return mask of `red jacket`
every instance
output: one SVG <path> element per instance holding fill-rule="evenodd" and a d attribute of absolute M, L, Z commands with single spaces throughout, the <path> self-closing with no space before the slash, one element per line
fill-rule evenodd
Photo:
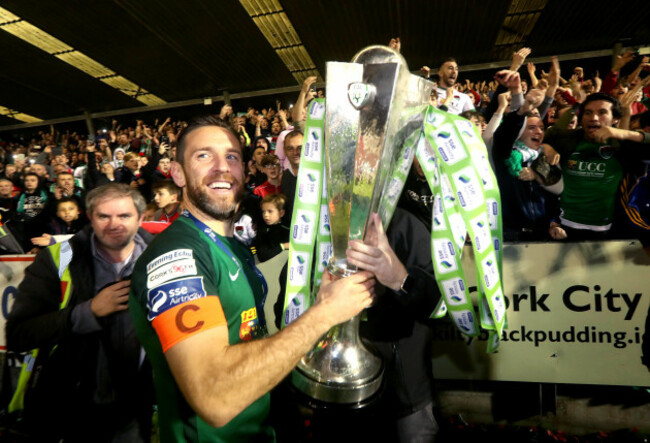
<path fill-rule="evenodd" d="M 253 193 L 261 197 L 262 198 L 269 194 L 281 193 L 281 185 L 276 186 L 272 184 L 267 181 L 262 184 L 254 189 Z"/>

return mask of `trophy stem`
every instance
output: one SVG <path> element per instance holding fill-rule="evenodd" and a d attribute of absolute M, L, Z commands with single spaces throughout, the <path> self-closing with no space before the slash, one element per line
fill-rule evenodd
<path fill-rule="evenodd" d="M 291 376 L 292 382 L 296 388 L 314 399 L 326 402 L 345 404 L 358 403 L 369 398 L 378 391 L 381 385 L 383 369 L 383 364 L 380 358 L 376 356 L 363 346 L 359 334 L 360 315 L 357 315 L 348 321 L 334 327 L 324 336 L 314 349 L 301 359 Z"/>
<path fill-rule="evenodd" d="M 348 264 L 346 258 L 342 258 L 331 257 L 329 261 L 327 266 L 327 270 L 333 275 L 340 278 L 344 278 L 356 273 L 358 270 L 356 266 Z"/>

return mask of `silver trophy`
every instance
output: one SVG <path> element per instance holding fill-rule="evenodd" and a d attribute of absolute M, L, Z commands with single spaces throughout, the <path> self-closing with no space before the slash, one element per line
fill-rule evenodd
<path fill-rule="evenodd" d="M 409 168 L 415 151 L 403 149 L 405 139 L 422 128 L 424 113 L 433 86 L 431 82 L 410 73 L 403 57 L 397 52 L 385 46 L 370 46 L 355 55 L 351 63 L 329 62 L 326 67 L 326 111 L 325 136 L 326 180 L 333 254 L 328 265 L 329 272 L 340 277 L 346 277 L 356 272 L 357 268 L 347 263 L 346 252 L 349 240 L 362 240 L 370 213 L 379 212 L 384 226 L 388 226 L 403 185 L 390 180 L 398 166 Z M 363 402 L 377 392 L 381 385 L 383 369 L 382 361 L 363 345 L 359 336 L 359 315 L 346 322 L 333 327 L 307 355 L 303 357 L 292 374 L 292 381 L 295 387 L 314 399 L 331 403 L 351 404 Z"/>

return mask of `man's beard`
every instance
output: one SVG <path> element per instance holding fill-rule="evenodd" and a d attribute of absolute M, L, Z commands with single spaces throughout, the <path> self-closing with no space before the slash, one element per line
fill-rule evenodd
<path fill-rule="evenodd" d="M 243 185 L 239 182 L 235 181 L 232 185 L 236 191 L 232 203 L 223 199 L 216 201 L 209 196 L 205 189 L 198 185 L 192 183 L 187 185 L 187 197 L 198 209 L 218 221 L 232 222 L 236 220 L 240 203 L 243 199 L 244 191 Z"/>

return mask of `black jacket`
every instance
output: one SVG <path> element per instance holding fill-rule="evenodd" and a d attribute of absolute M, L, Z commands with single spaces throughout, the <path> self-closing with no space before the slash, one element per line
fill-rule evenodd
<path fill-rule="evenodd" d="M 141 366 L 141 348 L 127 310 L 99 319 L 102 330 L 81 335 L 72 331 L 72 317 L 74 307 L 95 297 L 94 261 L 91 251 L 92 226 L 88 226 L 68 241 L 74 253 L 69 266 L 72 287 L 68 307 L 59 309 L 63 282 L 51 254 L 47 248 L 38 253 L 33 263 L 26 270 L 6 325 L 7 344 L 8 350 L 22 352 L 39 347 L 39 358 L 44 359 L 43 370 L 31 379 L 32 384 L 25 398 L 25 420 L 33 424 L 30 430 L 43 430 L 48 438 L 67 436 L 72 439 L 84 437 L 89 441 L 100 441 L 111 437 L 111 433 L 128 423 L 150 412 L 150 372 L 147 364 Z M 141 228 L 138 233 L 147 244 L 154 238 Z"/>
<path fill-rule="evenodd" d="M 401 417 L 415 412 L 433 401 L 432 349 L 433 335 L 429 320 L 441 297 L 434 275 L 430 244 L 430 232 L 416 216 L 397 207 L 387 232 L 388 240 L 395 253 L 406 268 L 414 283 L 407 296 L 401 295 L 386 288 L 377 288 L 378 294 L 374 303 L 367 311 L 367 320 L 361 322 L 360 333 L 380 354 L 384 363 L 385 390 L 383 394 L 382 405 L 388 415 L 394 417 Z"/>
<path fill-rule="evenodd" d="M 281 243 L 289 243 L 289 227 L 281 223 L 269 226 L 262 221 L 261 225 L 258 224 L 257 234 L 254 243 L 259 261 L 262 262 L 269 260 L 282 252 Z"/>
<path fill-rule="evenodd" d="M 547 191 L 536 181 L 523 181 L 509 174 L 505 165 L 505 161 L 511 154 L 513 145 L 525 120 L 525 116 L 519 116 L 516 111 L 506 115 L 494 136 L 493 151 L 495 167 L 495 174 L 497 178 L 501 195 L 504 228 L 515 235 L 512 239 L 519 239 L 518 235 L 523 231 L 532 233 L 532 239 L 539 240 L 548 240 L 548 231 L 551 219 L 559 213 L 559 197 Z M 511 234 L 504 232 L 507 241 Z"/>
<path fill-rule="evenodd" d="M 86 187 L 88 191 L 105 184 L 113 182 L 103 173 L 96 167 L 96 157 L 95 152 L 87 152 L 88 162 L 86 178 Z"/>

